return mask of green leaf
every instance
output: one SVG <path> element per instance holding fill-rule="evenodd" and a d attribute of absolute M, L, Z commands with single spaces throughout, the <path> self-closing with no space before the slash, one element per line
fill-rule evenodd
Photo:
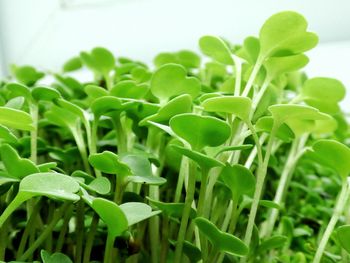
<path fill-rule="evenodd" d="M 273 127 L 274 121 L 272 117 L 270 116 L 266 116 L 259 118 L 255 125 L 256 132 L 265 132 L 270 133 Z M 286 124 L 282 124 L 278 129 L 276 135 L 276 137 L 286 142 L 292 141 L 295 137 L 294 133 L 293 132 L 290 127 Z"/>
<path fill-rule="evenodd" d="M 319 78 L 314 78 L 306 80 L 301 90 L 300 98 L 304 101 L 309 105 L 317 108 L 321 111 L 329 113 L 334 113 L 339 111 L 339 107 L 337 103 L 344 99 L 346 90 L 343 84 L 339 81 L 335 79 L 331 78 L 317 77 Z"/>
<path fill-rule="evenodd" d="M 157 113 L 147 117 L 144 119 L 140 121 L 139 125 L 145 125 L 149 121 L 168 124 L 167 123 L 170 118 L 176 115 L 183 113 L 188 113 L 192 111 L 192 100 L 189 94 L 183 94 L 172 99 L 159 109 Z"/>
<path fill-rule="evenodd" d="M 307 31 L 307 22 L 303 16 L 293 11 L 283 11 L 272 16 L 265 22 L 260 31 L 259 37 L 260 41 L 260 57 L 265 58 L 273 56 L 287 56 L 301 53 L 311 49 L 317 45 L 318 41 L 318 37 L 313 33 Z"/>
<path fill-rule="evenodd" d="M 217 167 L 224 166 L 224 164 L 217 160 L 199 152 L 191 150 L 181 146 L 177 145 L 171 145 L 173 148 L 181 154 L 191 159 L 197 163 L 202 169 L 208 170 L 214 167 Z"/>
<path fill-rule="evenodd" d="M 249 250 L 247 246 L 241 240 L 234 236 L 227 233 L 221 231 L 211 222 L 209 220 L 202 217 L 197 217 L 194 221 L 198 228 L 201 233 L 206 236 L 210 243 L 220 251 L 233 255 L 242 257 L 247 255 Z"/>
<path fill-rule="evenodd" d="M 174 96 L 184 94 L 189 94 L 192 98 L 196 98 L 200 92 L 201 86 L 200 82 L 197 78 L 193 77 L 187 77 L 187 73 L 185 68 L 183 66 L 175 64 L 166 64 L 155 71 L 151 80 L 151 91 L 155 96 L 159 98 L 161 102 L 165 102 Z"/>
<path fill-rule="evenodd" d="M 122 235 L 124 231 L 128 230 L 128 223 L 127 218 L 123 211 L 118 205 L 113 202 L 106 199 L 100 198 L 95 198 L 92 202 L 92 207 L 108 227 L 108 232 L 114 237 L 116 237 Z"/>
<path fill-rule="evenodd" d="M 201 116 L 194 114 L 188 113 L 180 114 L 170 119 L 170 126 L 174 133 L 185 140 L 191 145 L 194 150 L 201 150 L 203 147 L 208 146 L 214 147 L 223 144 L 229 137 L 231 133 L 231 129 L 229 125 L 225 122 L 214 117 L 205 116 Z M 193 127 L 197 127 L 194 130 Z"/>
<path fill-rule="evenodd" d="M 93 85 L 89 84 L 90 85 L 86 85 L 84 88 L 85 93 L 91 98 L 94 99 L 105 96 L 109 96 L 107 95 L 109 94 L 107 90 L 99 86 L 95 85 Z"/>
<path fill-rule="evenodd" d="M 279 248 L 284 246 L 286 243 L 288 239 L 286 236 L 278 235 L 276 235 L 265 240 L 260 244 L 258 248 L 260 253 L 267 253 L 265 252 L 270 251 L 273 249 Z"/>
<path fill-rule="evenodd" d="M 80 58 L 81 57 L 74 57 L 65 62 L 62 68 L 63 72 L 68 72 L 75 71 L 81 68 L 82 66 L 82 62 Z"/>
<path fill-rule="evenodd" d="M 12 98 L 22 96 L 28 100 L 29 102 L 32 98 L 30 89 L 26 86 L 22 84 L 16 83 L 7 83 L 5 86 L 5 87 L 9 92 L 9 97 Z"/>
<path fill-rule="evenodd" d="M 134 81 L 130 80 L 119 81 L 112 89 L 111 88 L 110 95 L 115 96 L 121 98 L 127 98 L 140 99 L 142 98 L 148 93 L 149 89 L 149 85 L 144 83 L 138 84 Z"/>
<path fill-rule="evenodd" d="M 121 102 L 120 99 L 117 98 L 112 96 L 104 96 L 102 97 L 96 98 L 91 105 L 91 109 L 94 114 L 96 117 L 96 119 L 105 114 L 115 111 L 120 111 L 123 107 Z"/>
<path fill-rule="evenodd" d="M 85 52 L 81 52 L 80 57 L 82 61 L 85 65 L 91 69 L 96 72 L 98 72 L 104 75 L 108 74 L 115 66 L 115 60 L 113 54 L 108 50 L 104 48 L 100 47 L 95 47 L 97 48 L 92 49 L 90 53 Z"/>
<path fill-rule="evenodd" d="M 7 102 L 4 106 L 4 107 L 9 108 L 15 109 L 17 110 L 21 110 L 24 104 L 25 100 L 25 98 L 21 96 L 20 97 L 16 97 L 9 100 Z"/>
<path fill-rule="evenodd" d="M 40 79 L 44 77 L 44 74 L 41 72 L 37 71 L 34 67 L 30 66 L 20 66 L 12 65 L 11 68 L 12 73 L 17 80 L 21 83 L 27 86 L 32 86 Z"/>
<path fill-rule="evenodd" d="M 308 152 L 321 164 L 327 166 L 333 169 L 345 180 L 349 176 L 350 170 L 350 149 L 345 145 L 341 143 L 334 140 L 329 140 L 323 139 L 317 141 L 313 144 L 312 149 Z"/>
<path fill-rule="evenodd" d="M 200 65 L 200 57 L 195 53 L 191 51 L 187 50 L 181 50 L 181 51 L 173 53 L 166 52 L 158 54 L 153 61 L 157 68 L 170 63 L 180 64 L 186 68 L 198 68 Z"/>
<path fill-rule="evenodd" d="M 246 97 L 232 96 L 221 96 L 223 97 L 218 97 L 210 98 L 206 100 L 202 103 L 202 107 L 203 106 L 205 111 L 212 112 L 222 112 L 235 115 L 236 116 L 244 121 L 248 121 L 251 110 L 251 103 L 252 105 L 251 99 Z"/>
<path fill-rule="evenodd" d="M 170 217 L 179 218 L 181 218 L 183 213 L 183 208 L 184 210 L 185 204 L 183 203 L 167 203 L 151 199 L 152 198 L 147 197 L 148 201 L 149 199 L 150 204 L 158 208 L 159 209 L 165 214 Z M 192 219 L 196 217 L 196 211 L 192 208 L 191 207 L 190 218 Z"/>
<path fill-rule="evenodd" d="M 233 65 L 234 63 L 231 52 L 229 48 L 223 40 L 218 37 L 214 36 L 204 36 L 200 38 L 199 43 L 200 48 L 203 53 L 208 56 L 212 58 L 218 62 L 229 65 Z"/>
<path fill-rule="evenodd" d="M 255 178 L 251 171 L 245 167 L 241 165 L 237 164 L 231 166 L 231 165 L 227 164 L 222 170 L 220 174 L 220 176 L 225 184 L 231 191 L 233 200 L 238 200 L 239 197 L 244 194 L 252 194 L 255 188 Z"/>
<path fill-rule="evenodd" d="M 343 249 L 346 250 L 350 255 L 350 241 L 349 243 L 350 237 L 350 225 L 344 225 L 337 228 L 336 233 L 337 233 L 337 237 Z"/>
<path fill-rule="evenodd" d="M 308 57 L 302 54 L 297 54 L 299 55 L 295 55 L 283 57 L 272 57 L 265 61 L 264 66 L 270 79 L 273 79 L 277 77 L 282 74 L 290 72 L 299 70 L 307 65 L 309 61 Z"/>
<path fill-rule="evenodd" d="M 46 197 L 62 200 L 78 201 L 81 198 L 76 194 L 80 188 L 78 183 L 74 179 L 69 176 L 57 173 L 35 173 L 27 176 L 22 179 L 19 186 L 19 195 L 23 196 L 27 199 L 36 196 L 48 196 Z"/>
<path fill-rule="evenodd" d="M 109 180 L 105 177 L 97 177 L 99 178 L 94 178 L 92 181 L 87 184 L 86 183 L 78 182 L 86 189 L 95 192 L 102 195 L 105 195 L 109 193 L 111 189 L 111 184 Z"/>
<path fill-rule="evenodd" d="M 60 93 L 56 90 L 50 87 L 38 86 L 40 87 L 34 87 L 31 92 L 34 99 L 38 101 L 43 100 L 48 101 L 52 101 L 61 97 Z"/>
<path fill-rule="evenodd" d="M 128 222 L 128 226 L 131 226 L 149 218 L 155 215 L 159 214 L 160 211 L 152 211 L 152 208 L 148 205 L 144 203 L 136 202 L 127 202 L 129 203 L 124 203 L 119 206 L 126 216 Z"/>
<path fill-rule="evenodd" d="M 8 128 L 1 125 L 0 126 L 0 140 L 2 140 L 4 142 L 13 143 L 17 143 L 18 139 L 17 138 Z"/>
<path fill-rule="evenodd" d="M 18 110 L 4 107 L 0 107 L 0 124 L 5 126 L 11 128 L 22 130 L 26 130 L 29 131 L 34 130 L 33 121 L 30 115 L 27 113 L 23 111 Z"/>
<path fill-rule="evenodd" d="M 115 154 L 109 151 L 105 151 L 101 153 L 91 154 L 89 157 L 89 161 L 92 166 L 102 172 L 109 174 L 116 174 L 121 176 L 130 175 L 131 171 L 129 167 L 126 163 L 120 161 L 118 155 Z"/>
<path fill-rule="evenodd" d="M 51 255 L 46 251 L 45 250 L 41 250 L 41 258 L 43 261 L 43 263 L 73 263 L 69 257 L 63 254 L 58 252 L 54 253 Z"/>
<path fill-rule="evenodd" d="M 219 150 L 213 155 L 216 157 L 223 152 L 232 151 L 241 150 L 245 150 L 250 149 L 254 146 L 251 144 L 242 144 L 244 145 L 232 146 L 223 146 L 219 147 Z"/>
<path fill-rule="evenodd" d="M 1 159 L 6 169 L 10 176 L 16 178 L 21 179 L 31 174 L 38 173 L 39 169 L 37 168 L 33 162 L 28 159 L 22 158 L 18 155 L 17 151 L 9 145 L 7 144 L 2 144 L 0 148 Z"/>

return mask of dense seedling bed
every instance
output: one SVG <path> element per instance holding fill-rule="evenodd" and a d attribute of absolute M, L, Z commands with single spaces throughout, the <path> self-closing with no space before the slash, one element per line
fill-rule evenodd
<path fill-rule="evenodd" d="M 272 16 L 263 24 L 258 37 L 248 36 L 241 45 L 235 45 L 217 36 L 203 36 L 198 43 L 203 56 L 186 50 L 156 55 L 152 66 L 123 57 L 116 57 L 105 48 L 97 47 L 67 61 L 60 72 L 41 72 L 30 66 L 12 66 L 12 77 L 0 83 L 0 261 L 57 263 L 120 262 L 134 263 L 195 262 L 280 262 L 289 263 L 350 262 L 350 211 L 349 196 L 350 150 L 346 145 L 349 135 L 347 122 L 338 104 L 345 97 L 345 87 L 338 80 L 326 77 L 308 78 L 301 70 L 310 61 L 304 53 L 316 46 L 319 37 L 307 30 L 307 21 L 296 12 L 282 12 Z M 91 80 L 81 83 L 73 78 L 78 70 L 91 70 Z M 44 75 L 50 75 L 55 81 L 47 87 L 41 84 Z"/>

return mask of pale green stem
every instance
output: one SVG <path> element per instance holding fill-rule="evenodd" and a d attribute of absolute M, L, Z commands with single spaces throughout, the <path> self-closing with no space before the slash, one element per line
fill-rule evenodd
<path fill-rule="evenodd" d="M 58 222 L 61 218 L 63 214 L 66 210 L 69 204 L 70 203 L 66 203 L 60 207 L 59 210 L 55 211 L 55 213 L 51 222 L 50 222 L 42 233 L 36 240 L 19 259 L 20 261 L 24 261 L 28 259 L 34 252 L 47 238 L 51 233 Z"/>
<path fill-rule="evenodd" d="M 256 109 L 267 89 L 271 81 L 272 80 L 268 77 L 266 77 L 258 93 L 254 96 L 252 104 L 252 108 L 251 115 L 253 115 Z"/>
<path fill-rule="evenodd" d="M 196 165 L 192 160 L 189 165 L 189 167 L 190 173 L 189 171 L 188 186 L 185 201 L 184 208 L 181 220 L 178 237 L 176 245 L 174 261 L 175 263 L 179 263 L 181 262 L 183 245 L 190 214 L 191 209 L 191 205 L 194 199 L 195 186 L 196 178 Z"/>
<path fill-rule="evenodd" d="M 243 91 L 242 96 L 247 97 L 249 93 L 259 71 L 262 65 L 262 63 L 263 59 L 259 57 L 256 62 L 253 69 L 251 74 Z"/>
<path fill-rule="evenodd" d="M 32 162 L 37 163 L 37 144 L 38 126 L 38 106 L 37 104 L 33 102 L 30 106 L 30 113 L 33 121 L 34 131 L 33 129 L 30 133 L 31 137 L 31 153 L 30 158 Z"/>
<path fill-rule="evenodd" d="M 297 148 L 298 144 L 298 139 L 297 139 L 293 141 L 293 142 L 287 158 L 286 165 L 285 165 L 281 175 L 277 190 L 274 198 L 274 202 L 280 205 L 281 205 L 283 196 L 285 191 L 286 191 L 288 179 L 289 176 L 294 169 L 297 160 L 295 158 Z M 273 229 L 279 213 L 278 209 L 272 209 L 269 214 L 266 224 L 266 227 L 262 229 L 261 237 L 262 236 L 264 236 L 269 237 L 271 234 Z"/>
<path fill-rule="evenodd" d="M 97 139 L 98 125 L 98 119 L 94 119 L 92 123 L 91 130 L 92 128 L 91 137 L 90 154 L 94 154 L 97 153 L 97 143 L 98 137 Z M 96 177 L 100 177 L 101 175 L 101 171 L 97 170 L 99 169 L 94 168 L 94 170 Z"/>
<path fill-rule="evenodd" d="M 105 246 L 105 250 L 103 263 L 108 263 L 112 262 L 112 252 L 115 238 L 109 233 L 108 232 Z M 115 258 L 113 262 L 113 263 L 117 263 L 118 262 Z"/>
<path fill-rule="evenodd" d="M 85 170 L 90 174 L 91 174 L 91 169 L 88 160 L 87 152 L 85 143 L 84 139 L 82 135 L 81 129 L 79 125 L 78 124 L 76 128 L 72 128 L 71 130 L 79 151 L 81 155 Z"/>
<path fill-rule="evenodd" d="M 238 96 L 240 95 L 241 83 L 242 64 L 242 62 L 240 58 L 233 54 L 232 57 L 234 61 L 235 73 L 235 81 L 234 96 Z"/>
<path fill-rule="evenodd" d="M 278 126 L 274 125 L 271 132 L 269 140 L 267 145 L 266 152 L 263 164 L 262 165 L 258 167 L 257 174 L 257 179 L 256 186 L 253 199 L 249 216 L 248 221 L 248 223 L 245 236 L 244 241 L 248 247 L 249 247 L 251 240 L 253 230 L 256 216 L 261 194 L 263 188 L 267 170 L 268 164 L 270 158 L 273 140 L 274 137 Z M 246 258 L 242 258 L 240 262 L 246 262 Z"/>
<path fill-rule="evenodd" d="M 341 192 L 339 194 L 333 214 L 329 222 L 325 231 L 319 244 L 314 258 L 312 262 L 317 263 L 321 262 L 322 257 L 327 244 L 330 237 L 332 233 L 339 218 L 344 211 L 345 205 L 347 201 L 349 193 L 348 188 L 348 183 L 345 179 L 342 184 Z"/>
<path fill-rule="evenodd" d="M 6 208 L 2 214 L 1 213 L 0 220 L 0 229 L 4 223 L 13 212 L 25 201 L 26 201 L 26 199 L 21 197 L 22 196 L 17 195 L 10 203 Z"/>

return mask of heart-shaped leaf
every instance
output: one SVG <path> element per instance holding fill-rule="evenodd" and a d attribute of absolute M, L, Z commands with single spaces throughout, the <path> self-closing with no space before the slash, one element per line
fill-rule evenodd
<path fill-rule="evenodd" d="M 44 73 L 37 71 L 34 67 L 30 66 L 20 66 L 12 65 L 11 68 L 11 70 L 16 79 L 21 83 L 27 86 L 32 86 L 40 79 L 44 77 Z"/>
<path fill-rule="evenodd" d="M 120 161 L 118 155 L 115 154 L 109 151 L 105 151 L 101 153 L 91 154 L 89 157 L 89 161 L 92 166 L 102 172 L 109 174 L 116 174 L 122 176 L 130 175 L 131 171 L 129 167 L 126 163 Z"/>
<path fill-rule="evenodd" d="M 148 92 L 149 88 L 148 84 L 143 83 L 139 84 L 138 85 L 135 81 L 129 80 L 119 81 L 110 91 L 110 94 L 117 97 L 122 98 L 127 98 L 140 99 L 144 97 Z"/>
<path fill-rule="evenodd" d="M 255 125 L 256 132 L 265 132 L 270 133 L 273 127 L 274 121 L 272 117 L 270 116 L 266 116 L 259 118 Z M 282 124 L 278 129 L 276 133 L 276 137 L 282 140 L 287 142 L 292 141 L 295 137 L 295 135 L 290 127 L 286 124 Z"/>
<path fill-rule="evenodd" d="M 185 67 L 190 69 L 193 68 L 198 68 L 200 65 L 200 57 L 195 53 L 191 51 L 187 50 L 183 50 L 173 53 L 161 53 L 156 56 L 154 60 L 154 64 L 158 67 L 160 67 L 166 64 L 172 63 L 179 64 Z"/>
<path fill-rule="evenodd" d="M 67 256 L 63 254 L 58 252 L 54 253 L 51 255 L 46 251 L 45 250 L 41 250 L 41 257 L 43 261 L 43 263 L 72 263 L 71 259 Z"/>
<path fill-rule="evenodd" d="M 338 228 L 336 232 L 337 233 L 337 237 L 343 249 L 346 250 L 350 255 L 350 241 L 349 243 L 350 237 L 350 225 L 343 225 Z"/>
<path fill-rule="evenodd" d="M 144 203 L 136 202 L 127 202 L 129 203 L 124 203 L 119 206 L 126 216 L 128 222 L 128 226 L 131 226 L 151 217 L 160 213 L 160 211 L 152 211 L 152 208 L 148 205 Z"/>
<path fill-rule="evenodd" d="M 170 119 L 170 126 L 174 133 L 185 140 L 191 145 L 194 150 L 201 150 L 203 147 L 208 146 L 214 147 L 222 144 L 229 138 L 231 131 L 230 126 L 225 122 L 214 117 L 205 116 L 201 116 L 194 114 L 186 113 L 184 114 L 180 114 Z M 193 127 L 197 127 L 194 130 Z"/>
<path fill-rule="evenodd" d="M 94 99 L 105 96 L 108 96 L 108 91 L 105 89 L 101 87 L 96 85 L 93 85 L 89 84 L 91 85 L 86 85 L 84 88 L 85 93 L 91 98 Z"/>
<path fill-rule="evenodd" d="M 337 103 L 344 99 L 346 90 L 343 84 L 339 81 L 335 79 L 331 78 L 325 78 L 317 77 L 319 78 L 314 78 L 306 80 L 301 90 L 300 98 L 305 101 L 308 105 L 315 107 L 324 112 L 330 113 L 334 113 L 340 110 Z"/>
<path fill-rule="evenodd" d="M 220 176 L 224 182 L 227 187 L 231 190 L 233 200 L 238 200 L 239 197 L 244 194 L 250 194 L 254 191 L 255 187 L 255 178 L 251 171 L 242 165 L 236 164 L 232 166 L 228 164 L 221 170 Z"/>
<path fill-rule="evenodd" d="M 104 75 L 108 74 L 115 66 L 115 61 L 114 57 L 112 53 L 106 49 L 101 47 L 97 47 L 93 49 L 92 49 L 90 53 L 85 52 L 81 52 L 80 57 L 83 63 L 88 67 L 94 71 L 98 72 Z"/>
<path fill-rule="evenodd" d="M 183 94 L 172 99 L 167 103 L 163 106 L 161 107 L 157 113 L 147 117 L 140 122 L 139 125 L 144 125 L 149 121 L 163 123 L 167 123 L 171 117 L 183 113 L 188 113 L 192 111 L 192 100 L 191 96 L 187 94 Z"/>
<path fill-rule="evenodd" d="M 248 247 L 238 238 L 234 236 L 227 233 L 221 231 L 211 222 L 209 220 L 202 217 L 197 217 L 194 221 L 198 228 L 201 233 L 206 236 L 210 243 L 220 251 L 233 255 L 242 257 L 247 255 L 249 251 Z"/>
<path fill-rule="evenodd" d="M 307 22 L 303 16 L 293 11 L 283 11 L 272 16 L 265 22 L 260 31 L 259 37 L 260 41 L 260 56 L 264 58 L 272 56 L 287 56 L 301 53 L 313 48 L 318 42 L 318 37 L 313 33 L 307 31 Z"/>
<path fill-rule="evenodd" d="M 221 96 L 223 97 L 218 97 L 210 98 L 206 100 L 202 103 L 202 107 L 203 106 L 205 111 L 212 112 L 222 112 L 230 114 L 232 114 L 245 121 L 248 121 L 251 110 L 251 103 L 252 105 L 251 99 L 246 97 L 230 96 Z"/>
<path fill-rule="evenodd" d="M 312 158 L 315 158 L 320 164 L 325 165 L 333 169 L 345 180 L 349 176 L 350 170 L 350 149 L 345 145 L 341 143 L 334 140 L 327 140 L 323 139 L 315 142 L 312 147 L 312 150 L 309 150 L 308 153 L 311 153 Z"/>
<path fill-rule="evenodd" d="M 208 56 L 212 58 L 218 62 L 229 65 L 233 65 L 234 63 L 231 53 L 230 49 L 224 41 L 218 37 L 214 36 L 204 36 L 200 38 L 199 43 L 200 48 L 203 53 Z"/>
<path fill-rule="evenodd" d="M 282 74 L 298 70 L 304 67 L 308 64 L 309 60 L 308 57 L 302 54 L 298 54 L 298 55 L 287 56 L 283 57 L 272 57 L 265 61 L 264 66 L 267 72 L 268 77 L 272 80 Z"/>
<path fill-rule="evenodd" d="M 35 165 L 33 162 L 28 159 L 22 158 L 18 155 L 17 151 L 7 144 L 5 144 L 0 146 L 0 149 L 1 159 L 6 169 L 6 170 L 10 176 L 16 178 L 21 179 L 28 175 L 32 174 L 40 172 L 39 171 L 39 170 Z"/>
<path fill-rule="evenodd" d="M 22 130 L 26 130 L 29 131 L 34 130 L 33 121 L 30 115 L 27 113 L 23 111 L 18 110 L 4 107 L 0 107 L 0 124 L 5 126 L 11 128 Z"/>
<path fill-rule="evenodd" d="M 123 107 L 121 102 L 120 99 L 117 98 L 112 96 L 105 96 L 97 98 L 96 98 L 91 105 L 91 109 L 97 119 L 101 116 L 107 113 L 115 111 L 120 111 Z"/>
<path fill-rule="evenodd" d="M 122 233 L 128 229 L 128 221 L 126 216 L 121 208 L 115 203 L 106 199 L 100 198 L 95 198 L 92 202 L 92 207 L 108 227 L 108 232 L 113 236 L 111 237 L 116 237 L 122 235 Z"/>
<path fill-rule="evenodd" d="M 185 68 L 180 65 L 174 64 L 166 64 L 155 71 L 155 72 L 151 80 L 151 91 L 155 96 L 159 98 L 162 103 L 174 96 L 184 94 L 189 94 L 193 98 L 197 97 L 201 89 L 201 85 L 198 79 L 194 77 L 187 77 L 187 73 Z"/>
<path fill-rule="evenodd" d="M 163 213 L 170 217 L 179 218 L 181 218 L 183 213 L 183 208 L 184 210 L 185 204 L 183 203 L 165 203 L 160 201 L 154 200 L 148 197 L 147 198 L 152 206 L 154 206 L 161 210 Z M 192 219 L 196 217 L 196 211 L 192 208 L 191 207 L 190 218 Z"/>
<path fill-rule="evenodd" d="M 9 97 L 12 98 L 21 96 L 25 98 L 29 101 L 32 99 L 30 89 L 26 86 L 22 84 L 16 83 L 9 83 L 5 85 L 5 87 L 9 92 Z"/>

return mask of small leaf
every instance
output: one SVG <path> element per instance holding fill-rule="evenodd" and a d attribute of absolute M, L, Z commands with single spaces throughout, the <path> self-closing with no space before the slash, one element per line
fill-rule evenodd
<path fill-rule="evenodd" d="M 40 101 L 38 100 L 52 101 L 61 97 L 60 93 L 56 90 L 50 87 L 47 87 L 41 86 L 39 87 L 34 87 L 32 90 L 32 96 L 35 100 Z"/>
<path fill-rule="evenodd" d="M 28 199 L 35 196 L 40 196 L 40 195 L 62 200 L 78 201 L 80 198 L 76 193 L 80 188 L 78 183 L 72 178 L 66 175 L 61 174 L 57 173 L 34 173 L 36 174 L 31 174 L 22 179 L 19 186 L 19 195 L 24 196 Z"/>
<path fill-rule="evenodd" d="M 151 121 L 161 123 L 167 123 L 171 117 L 183 113 L 188 113 L 192 111 L 192 101 L 191 97 L 187 94 L 183 94 L 172 99 L 167 103 L 159 109 L 157 113 L 147 117 L 144 119 L 140 121 L 139 125 L 144 125 L 148 122 L 146 121 Z"/>
<path fill-rule="evenodd" d="M 126 163 L 120 161 L 118 155 L 115 154 L 109 151 L 105 151 L 101 153 L 91 154 L 89 157 L 89 161 L 92 166 L 102 172 L 109 174 L 116 174 L 121 176 L 130 175 L 131 171 L 129 167 Z"/>
<path fill-rule="evenodd" d="M 63 254 L 58 252 L 54 253 L 51 255 L 46 251 L 45 250 L 41 250 L 41 257 L 43 261 L 43 263 L 72 263 L 71 259 L 67 256 Z"/>
<path fill-rule="evenodd" d="M 88 66 L 91 69 L 104 75 L 109 73 L 115 66 L 115 60 L 113 54 L 108 50 L 104 48 L 100 47 L 95 47 L 97 48 L 92 49 L 90 53 L 84 52 L 80 53 L 80 57 L 84 64 Z"/>
<path fill-rule="evenodd" d="M 263 25 L 260 31 L 259 37 L 260 41 L 260 56 L 263 57 L 292 55 L 301 53 L 313 48 L 318 42 L 318 37 L 314 33 L 306 32 L 307 26 L 307 22 L 303 16 L 293 11 L 284 11 L 271 16 Z"/>
<path fill-rule="evenodd" d="M 1 125 L 0 126 L 0 140 L 5 141 L 3 142 L 13 143 L 17 143 L 18 140 L 16 136 L 7 128 Z"/>
<path fill-rule="evenodd" d="M 207 237 L 211 244 L 216 247 L 219 251 L 228 253 L 229 254 L 242 257 L 247 255 L 249 251 L 248 247 L 241 240 L 234 236 L 221 231 L 211 222 L 209 220 L 202 217 L 197 217 L 194 221 L 198 228 L 200 232 Z"/>
<path fill-rule="evenodd" d="M 144 83 L 138 84 L 134 81 L 130 80 L 119 81 L 112 89 L 111 88 L 110 95 L 115 96 L 121 98 L 127 98 L 140 99 L 142 98 L 148 93 L 149 89 L 149 85 Z"/>
<path fill-rule="evenodd" d="M 279 248 L 284 246 L 288 239 L 286 236 L 278 235 L 276 235 L 265 240 L 260 244 L 258 248 L 260 253 L 265 253 L 266 251 L 270 251 L 273 249 Z"/>
<path fill-rule="evenodd" d="M 170 119 L 170 126 L 174 133 L 180 137 L 186 140 L 191 145 L 194 150 L 199 150 L 206 146 L 216 147 L 222 144 L 229 138 L 231 131 L 230 126 L 225 122 L 216 118 L 207 116 L 201 116 L 194 114 L 186 113 L 184 114 L 180 114 Z M 197 129 L 193 129 L 194 126 Z"/>
<path fill-rule="evenodd" d="M 16 79 L 21 83 L 27 86 L 32 86 L 40 79 L 44 77 L 44 75 L 42 72 L 38 72 L 34 67 L 30 66 L 20 66 L 12 65 L 11 68 L 11 70 Z"/>
<path fill-rule="evenodd" d="M 251 110 L 251 99 L 246 97 L 230 96 L 221 96 L 223 97 L 218 97 L 210 98 L 206 100 L 202 103 L 202 107 L 203 106 L 205 111 L 212 112 L 222 112 L 230 114 L 232 114 L 245 121 L 248 121 Z"/>
<path fill-rule="evenodd" d="M 221 170 L 220 176 L 223 180 L 226 186 L 231 190 L 233 200 L 238 200 L 239 197 L 244 194 L 251 194 L 253 191 L 255 187 L 255 178 L 253 174 L 252 174 L 250 170 L 243 166 L 238 164 L 232 166 L 228 164 Z"/>
<path fill-rule="evenodd" d="M 18 155 L 17 151 L 7 144 L 5 144 L 0 146 L 0 149 L 1 159 L 6 169 L 10 176 L 16 178 L 21 179 L 28 175 L 36 173 L 40 172 L 39 171 L 39 170 L 35 165 L 33 162 L 28 159 L 22 158 Z"/>
<path fill-rule="evenodd" d="M 151 80 L 151 92 L 162 101 L 164 102 L 174 96 L 184 94 L 189 94 L 192 98 L 196 98 L 200 91 L 201 87 L 200 81 L 194 77 L 187 77 L 187 73 L 185 68 L 180 65 L 174 64 L 166 64 L 155 71 Z"/>
<path fill-rule="evenodd" d="M 106 224 L 108 228 L 108 232 L 114 237 L 116 237 L 122 235 L 122 233 L 128 229 L 128 223 L 127 218 L 123 211 L 118 205 L 113 202 L 106 199 L 100 198 L 95 198 L 92 202 L 92 207 L 100 217 Z"/>
<path fill-rule="evenodd" d="M 197 163 L 201 168 L 208 170 L 214 167 L 217 167 L 224 166 L 224 164 L 217 160 L 199 152 L 194 151 L 180 146 L 178 145 L 171 145 L 173 148 L 181 154 L 191 159 Z"/>
<path fill-rule="evenodd" d="M 334 113 L 339 111 L 339 107 L 337 103 L 344 99 L 346 90 L 343 84 L 339 81 L 335 79 L 331 78 L 323 78 L 319 77 L 306 80 L 302 87 L 300 96 L 303 101 L 309 105 L 315 107 L 324 112 L 330 113 Z"/>
<path fill-rule="evenodd" d="M 349 243 L 350 237 L 350 225 L 342 225 L 344 226 L 340 226 L 336 231 L 337 235 L 337 237 L 343 249 L 346 250 L 350 255 L 350 241 Z"/>
<path fill-rule="evenodd" d="M 62 68 L 63 70 L 63 72 L 69 72 L 77 70 L 81 68 L 82 66 L 82 62 L 80 58 L 81 57 L 74 57 L 65 62 Z"/>
<path fill-rule="evenodd" d="M 0 124 L 5 126 L 11 128 L 22 130 L 26 130 L 29 131 L 34 130 L 33 121 L 30 115 L 27 113 L 23 111 L 18 110 L 4 107 L 0 107 Z"/>
<path fill-rule="evenodd" d="M 341 143 L 334 140 L 329 140 L 324 139 L 316 141 L 313 145 L 312 148 L 308 153 L 314 158 L 322 165 L 325 165 L 333 169 L 345 180 L 349 176 L 350 170 L 350 149 L 345 145 Z"/>
<path fill-rule="evenodd" d="M 204 36 L 200 38 L 199 43 L 200 48 L 203 53 L 208 56 L 212 58 L 218 62 L 229 65 L 233 65 L 234 63 L 232 58 L 230 49 L 229 48 L 223 40 L 218 37 L 214 36 Z"/>
<path fill-rule="evenodd" d="M 85 93 L 90 97 L 93 99 L 100 98 L 98 97 L 108 96 L 108 91 L 105 89 L 101 87 L 96 85 L 93 85 L 89 84 L 91 85 L 86 85 L 84 88 Z"/>
<path fill-rule="evenodd" d="M 256 132 L 265 132 L 270 133 L 273 127 L 274 121 L 272 117 L 270 116 L 266 116 L 259 118 L 255 125 Z M 282 124 L 278 129 L 276 135 L 276 137 L 286 142 L 292 141 L 295 137 L 294 133 L 293 132 L 289 126 L 285 124 Z"/>
<path fill-rule="evenodd" d="M 150 204 L 158 208 L 159 209 L 165 214 L 170 217 L 179 218 L 183 217 L 182 216 L 185 205 L 184 203 L 167 203 L 151 199 L 152 198 L 147 197 L 148 201 L 149 199 Z M 196 217 L 196 211 L 192 208 L 191 207 L 190 218 L 192 219 Z"/>
<path fill-rule="evenodd" d="M 117 98 L 112 96 L 105 96 L 97 98 L 96 98 L 91 105 L 91 109 L 97 119 L 101 116 L 108 113 L 115 111 L 120 111 L 123 107 L 121 102 L 120 99 Z"/>
<path fill-rule="evenodd" d="M 155 215 L 160 213 L 160 211 L 152 211 L 151 207 L 148 205 L 143 203 L 137 202 L 127 202 L 129 203 L 124 203 L 119 206 L 126 216 L 128 222 L 128 226 L 131 226 L 151 217 Z"/>
<path fill-rule="evenodd" d="M 219 147 L 219 149 L 214 155 L 215 157 L 222 153 L 223 152 L 232 151 L 241 150 L 245 150 L 250 149 L 254 146 L 251 144 L 242 144 L 244 145 L 232 146 L 225 146 Z"/>

